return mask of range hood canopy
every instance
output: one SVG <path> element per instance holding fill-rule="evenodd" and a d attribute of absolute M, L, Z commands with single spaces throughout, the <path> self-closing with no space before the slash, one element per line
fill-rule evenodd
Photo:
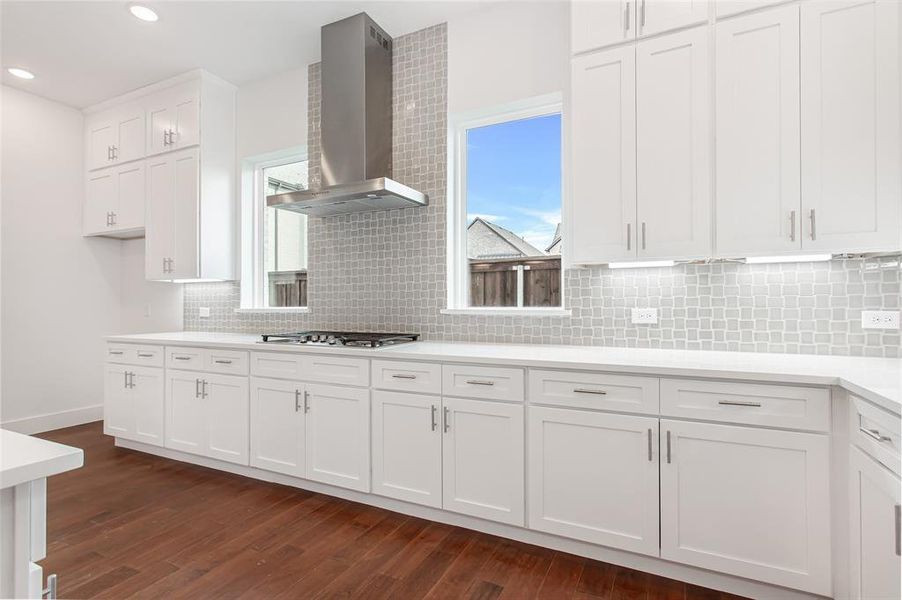
<path fill-rule="evenodd" d="M 267 206 L 320 217 L 357 212 L 424 206 L 429 203 L 426 195 L 391 179 L 392 131 L 392 54 L 393 40 L 365 12 L 324 26 L 321 37 L 322 60 L 321 69 L 321 187 L 269 196 Z"/>

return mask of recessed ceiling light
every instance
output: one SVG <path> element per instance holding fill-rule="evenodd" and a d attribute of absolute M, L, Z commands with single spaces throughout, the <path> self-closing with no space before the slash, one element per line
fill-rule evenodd
<path fill-rule="evenodd" d="M 23 79 L 30 80 L 35 78 L 34 74 L 27 70 L 20 68 L 11 67 L 6 70 L 14 76 Z"/>
<path fill-rule="evenodd" d="M 129 9 L 132 15 L 141 20 L 148 22 L 154 22 L 158 20 L 158 15 L 152 9 L 139 5 L 131 5 Z"/>

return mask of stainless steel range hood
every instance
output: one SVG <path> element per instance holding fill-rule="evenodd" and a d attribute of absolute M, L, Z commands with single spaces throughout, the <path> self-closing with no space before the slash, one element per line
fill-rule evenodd
<path fill-rule="evenodd" d="M 319 217 L 358 212 L 424 206 L 428 204 L 428 196 L 391 179 L 392 132 L 392 40 L 365 12 L 322 27 L 321 106 L 321 171 L 322 185 L 313 189 L 268 196 L 267 206 Z"/>

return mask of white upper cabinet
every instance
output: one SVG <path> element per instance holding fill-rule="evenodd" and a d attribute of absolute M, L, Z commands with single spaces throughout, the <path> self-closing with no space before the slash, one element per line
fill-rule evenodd
<path fill-rule="evenodd" d="M 147 147 L 146 152 L 148 156 L 198 144 L 200 140 L 200 89 L 197 81 L 193 81 L 156 93 L 147 100 Z"/>
<path fill-rule="evenodd" d="M 163 155 L 147 159 L 147 204 L 146 213 L 147 223 L 145 265 L 147 278 L 168 280 L 202 278 L 198 257 L 200 238 L 203 232 L 198 231 L 199 198 L 198 187 L 199 150 L 195 148 Z"/>
<path fill-rule="evenodd" d="M 716 251 L 718 256 L 737 257 L 801 251 L 801 244 L 799 69 L 799 6 L 792 5 L 720 22 L 716 24 L 716 130 L 717 134 L 716 221 Z"/>
<path fill-rule="evenodd" d="M 640 42 L 637 47 L 637 143 L 637 190 L 638 258 L 643 259 L 696 258 L 709 256 L 711 248 L 710 153 L 710 85 L 707 28 L 702 27 Z"/>
<path fill-rule="evenodd" d="M 895 0 L 826 0 L 801 3 L 802 206 L 803 216 L 803 249 L 838 252 L 898 250 L 902 245 L 902 133 L 900 123 L 900 44 L 899 21 L 902 4 Z"/>
<path fill-rule="evenodd" d="M 708 0 L 638 0 L 638 29 L 639 35 L 651 35 L 683 27 L 706 22 L 708 18 Z"/>
<path fill-rule="evenodd" d="M 88 170 L 94 170 L 143 158 L 145 141 L 145 116 L 142 103 L 130 103 L 91 115 L 86 120 L 86 153 Z"/>
<path fill-rule="evenodd" d="M 831 597 L 830 439 L 825 435 L 661 419 L 661 558 Z"/>
<path fill-rule="evenodd" d="M 636 13 L 638 1 L 634 0 L 575 0 L 570 4 L 571 27 L 571 49 L 574 54 L 591 50 L 635 38 L 637 29 Z"/>
<path fill-rule="evenodd" d="M 627 259 L 636 257 L 636 162 L 635 47 L 623 47 L 572 59 L 571 110 L 572 175 L 570 229 L 572 239 L 569 245 L 571 260 L 577 265 Z"/>
<path fill-rule="evenodd" d="M 88 173 L 86 184 L 83 220 L 83 234 L 123 238 L 140 237 L 144 232 L 145 186 L 145 166 L 143 160 Z"/>

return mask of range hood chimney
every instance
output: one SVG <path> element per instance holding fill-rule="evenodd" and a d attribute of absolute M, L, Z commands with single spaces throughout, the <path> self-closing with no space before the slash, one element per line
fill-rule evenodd
<path fill-rule="evenodd" d="M 269 196 L 267 206 L 320 217 L 357 212 L 424 206 L 428 204 L 428 196 L 391 179 L 392 135 L 392 54 L 393 40 L 365 12 L 324 26 L 321 31 L 321 167 L 322 187 Z"/>

